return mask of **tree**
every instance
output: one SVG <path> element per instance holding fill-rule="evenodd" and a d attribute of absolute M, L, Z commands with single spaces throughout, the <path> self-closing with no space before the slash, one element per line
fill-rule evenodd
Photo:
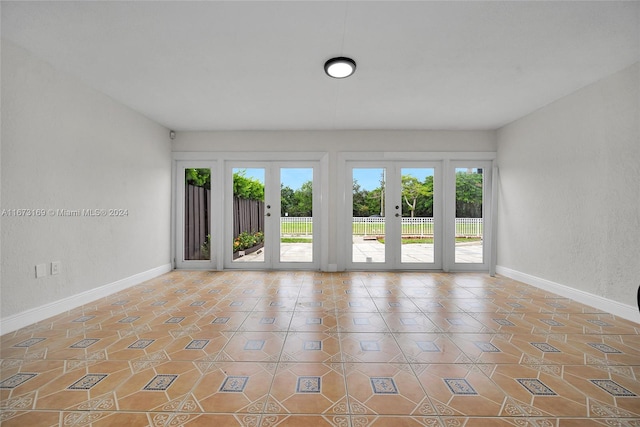
<path fill-rule="evenodd" d="M 472 173 L 460 171 L 456 173 L 456 218 L 482 218 L 483 183 L 483 177 L 482 173 Z"/>
<path fill-rule="evenodd" d="M 281 184 L 281 216 L 285 216 L 286 213 L 291 217 L 308 217 L 312 216 L 313 204 L 313 192 L 312 181 L 304 182 L 299 189 L 295 190 Z"/>
<path fill-rule="evenodd" d="M 254 200 L 264 201 L 264 184 L 255 178 L 249 178 L 245 176 L 246 172 L 244 169 L 233 174 L 233 194 L 239 198 Z"/>
<path fill-rule="evenodd" d="M 361 187 L 354 178 L 353 185 L 353 196 L 352 207 L 353 211 L 352 215 L 355 217 L 364 217 L 370 215 L 369 207 L 367 205 L 368 191 L 361 188 Z"/>
<path fill-rule="evenodd" d="M 409 175 L 405 175 L 401 177 L 402 183 L 402 197 L 409 211 L 412 218 L 415 216 L 416 206 L 419 198 L 425 198 L 431 196 L 432 198 L 432 185 L 430 190 L 425 184 L 420 182 L 416 177 Z"/>
<path fill-rule="evenodd" d="M 284 217 L 286 212 L 287 213 L 291 212 L 294 204 L 295 203 L 294 198 L 295 193 L 294 190 L 287 186 L 284 186 L 284 184 L 281 184 L 281 217 Z"/>
<path fill-rule="evenodd" d="M 300 189 L 296 190 L 294 194 L 294 199 L 295 203 L 293 212 L 289 215 L 299 217 L 308 217 L 312 216 L 313 206 L 313 190 L 312 181 L 307 181 L 301 185 Z"/>
<path fill-rule="evenodd" d="M 199 187 L 203 187 L 210 190 L 211 182 L 211 169 L 189 168 L 185 170 L 185 180 L 187 184 L 192 185 Z"/>

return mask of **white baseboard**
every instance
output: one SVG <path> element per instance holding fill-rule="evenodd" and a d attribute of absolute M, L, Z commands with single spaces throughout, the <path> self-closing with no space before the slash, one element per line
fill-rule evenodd
<path fill-rule="evenodd" d="M 640 324 L 640 313 L 637 307 L 625 304 L 567 286 L 501 266 L 496 266 L 496 272 L 501 275 L 571 299 L 576 301 Z M 633 294 L 633 300 L 635 301 L 637 295 Z"/>
<path fill-rule="evenodd" d="M 172 264 L 166 264 L 102 286 L 31 309 L 9 316 L 0 319 L 0 335 L 12 332 L 29 325 L 38 322 L 80 306 L 110 295 L 166 273 L 172 270 Z"/>

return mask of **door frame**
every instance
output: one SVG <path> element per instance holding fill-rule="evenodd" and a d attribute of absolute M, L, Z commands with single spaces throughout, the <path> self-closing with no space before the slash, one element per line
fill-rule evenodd
<path fill-rule="evenodd" d="M 445 271 L 461 272 L 466 271 L 491 271 L 491 265 L 495 264 L 494 255 L 492 248 L 494 243 L 493 234 L 493 170 L 494 162 L 487 160 L 466 160 L 448 160 L 448 166 L 445 171 L 446 176 L 445 183 L 445 210 L 444 235 L 445 243 L 444 264 L 448 267 Z M 483 220 L 483 263 L 455 263 L 455 248 L 456 188 L 456 168 L 483 168 L 483 204 L 482 208 Z"/>
<path fill-rule="evenodd" d="M 375 161 L 350 160 L 346 161 L 346 180 L 344 184 L 345 188 L 351 188 L 353 178 L 352 173 L 353 169 L 386 169 L 385 194 L 385 262 L 367 263 L 353 261 L 353 244 L 343 244 L 347 248 L 345 259 L 346 269 L 351 270 L 357 269 L 378 270 L 442 270 L 442 264 L 442 194 L 442 162 L 429 160 L 420 161 L 396 160 Z M 401 238 L 402 232 L 402 210 L 403 204 L 401 188 L 402 182 L 401 170 L 405 168 L 421 168 L 434 170 L 434 194 L 433 209 L 434 231 L 434 261 L 430 263 L 403 263 Z M 345 191 L 345 199 L 346 209 L 344 213 L 345 223 L 352 214 L 352 192 Z M 346 226 L 346 232 L 352 239 L 352 232 Z"/>
<path fill-rule="evenodd" d="M 175 218 L 175 244 L 171 246 L 175 248 L 174 262 L 176 268 L 184 269 L 203 270 L 215 269 L 218 263 L 218 252 L 214 243 L 218 238 L 220 231 L 220 224 L 213 219 L 217 213 L 216 204 L 212 203 L 219 198 L 219 186 L 216 182 L 218 176 L 217 171 L 217 165 L 215 161 L 188 160 L 181 160 L 176 162 L 175 167 L 175 200 L 172 204 Z M 210 260 L 185 260 L 184 254 L 185 250 L 184 245 L 184 226 L 185 180 L 185 170 L 192 168 L 211 169 L 211 185 L 209 207 L 209 228 L 212 238 L 210 244 Z"/>
<path fill-rule="evenodd" d="M 320 268 L 320 237 L 322 233 L 321 218 L 316 214 L 321 206 L 320 161 L 284 161 L 278 160 L 256 161 L 234 160 L 225 162 L 225 175 L 224 190 L 226 204 L 224 208 L 225 241 L 227 245 L 224 252 L 224 268 L 230 270 L 234 269 L 251 270 L 273 270 L 295 269 L 316 270 Z M 312 248 L 313 258 L 311 262 L 283 262 L 279 258 L 281 248 L 280 229 L 281 195 L 280 191 L 281 177 L 281 170 L 286 168 L 311 168 L 313 172 L 313 188 L 318 190 L 313 190 L 313 220 L 312 227 L 313 233 Z M 228 243 L 233 242 L 233 169 L 239 169 L 263 168 L 265 172 L 265 192 L 264 203 L 270 208 L 265 208 L 265 215 L 270 217 L 264 221 L 264 262 L 233 262 L 233 252 L 229 250 Z"/>
<path fill-rule="evenodd" d="M 338 183 L 342 183 L 341 195 L 338 199 L 338 211 L 340 215 L 337 224 L 337 233 L 341 238 L 337 245 L 337 271 L 347 271 L 353 268 L 368 267 L 372 264 L 359 263 L 356 267 L 349 265 L 351 253 L 346 236 L 351 237 L 348 221 L 344 220 L 353 207 L 348 205 L 352 188 L 348 183 L 350 178 L 349 163 L 361 161 L 380 164 L 386 162 L 412 162 L 416 164 L 423 162 L 441 162 L 441 187 L 442 233 L 442 261 L 441 270 L 446 272 L 465 271 L 482 271 L 492 272 L 495 267 L 494 229 L 493 224 L 495 217 L 495 196 L 492 192 L 492 173 L 496 165 L 496 152 L 340 152 L 337 157 L 337 175 Z M 488 165 L 485 170 L 483 214 L 484 220 L 484 237 L 483 246 L 484 262 L 480 264 L 463 264 L 454 262 L 455 236 L 455 217 L 455 165 L 462 164 Z M 379 269 L 372 266 L 371 270 Z M 454 192 L 450 194 L 453 187 Z"/>
<path fill-rule="evenodd" d="M 181 163 L 213 165 L 216 171 L 214 176 L 212 170 L 211 217 L 212 224 L 210 228 L 212 232 L 211 251 L 216 254 L 215 261 L 211 266 L 200 266 L 200 269 L 224 270 L 225 239 L 220 237 L 223 233 L 225 197 L 224 185 L 225 175 L 225 162 L 232 161 L 247 161 L 314 162 L 319 162 L 317 181 L 320 187 L 319 193 L 320 201 L 318 208 L 314 208 L 314 216 L 317 211 L 319 230 L 329 230 L 329 152 L 299 152 L 291 151 L 287 152 L 225 151 L 210 152 L 194 151 L 177 151 L 172 153 L 172 194 L 171 209 L 172 213 L 171 230 L 171 259 L 174 268 L 184 268 L 195 269 L 195 266 L 183 266 L 178 264 L 178 258 L 182 256 L 178 250 L 178 245 L 180 230 L 184 226 L 179 204 L 180 191 L 179 187 L 184 185 L 184 179 L 179 170 Z M 319 234 L 318 242 L 319 248 L 317 252 L 318 268 L 326 270 L 329 263 L 329 235 L 326 231 Z"/>

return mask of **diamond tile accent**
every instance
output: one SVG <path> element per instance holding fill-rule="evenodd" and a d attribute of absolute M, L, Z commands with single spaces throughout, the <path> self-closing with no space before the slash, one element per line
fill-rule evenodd
<path fill-rule="evenodd" d="M 190 306 L 194 306 L 198 307 L 202 306 L 207 302 L 203 300 L 199 300 L 201 301 L 195 301 L 190 304 Z"/>
<path fill-rule="evenodd" d="M 402 304 L 399 302 L 388 302 L 389 307 L 393 307 L 394 308 L 398 307 L 402 307 Z"/>
<path fill-rule="evenodd" d="M 26 348 L 30 347 L 36 344 L 45 340 L 47 339 L 45 338 L 31 338 L 27 340 L 26 340 L 14 345 L 13 347 Z"/>
<path fill-rule="evenodd" d="M 623 353 L 619 350 L 606 344 L 600 343 L 588 343 L 588 345 L 604 353 L 611 354 L 621 354 Z"/>
<path fill-rule="evenodd" d="M 446 321 L 450 324 L 454 326 L 462 326 L 466 325 L 466 324 L 463 319 L 457 318 L 447 318 Z"/>
<path fill-rule="evenodd" d="M 247 289 L 243 291 L 243 294 L 252 294 L 256 291 L 253 289 Z"/>
<path fill-rule="evenodd" d="M 188 292 L 188 289 L 180 289 L 173 292 L 176 294 L 184 294 Z"/>
<path fill-rule="evenodd" d="M 105 378 L 107 377 L 107 374 L 88 374 L 83 377 L 69 386 L 68 389 L 73 390 L 89 390 Z"/>
<path fill-rule="evenodd" d="M 400 320 L 401 324 L 407 326 L 412 325 L 416 325 L 419 323 L 413 318 L 401 318 Z"/>
<path fill-rule="evenodd" d="M 137 316 L 128 316 L 130 317 L 126 317 L 118 321 L 118 323 L 132 323 L 139 319 L 141 317 Z"/>
<path fill-rule="evenodd" d="M 501 352 L 501 350 L 494 345 L 488 342 L 474 342 L 474 345 L 478 348 L 483 352 Z"/>
<path fill-rule="evenodd" d="M 219 289 L 213 289 L 209 291 L 208 290 L 208 294 L 218 294 L 222 291 Z"/>
<path fill-rule="evenodd" d="M 179 316 L 177 317 L 172 317 L 163 323 L 168 324 L 177 324 L 181 322 L 186 318 L 184 317 Z"/>
<path fill-rule="evenodd" d="M 152 302 L 151 306 L 161 306 L 165 305 L 168 301 L 157 301 L 153 303 Z"/>
<path fill-rule="evenodd" d="M 219 390 L 221 392 L 236 392 L 240 393 L 243 392 L 248 382 L 249 378 L 248 376 L 228 376 L 224 381 L 221 386 Z"/>
<path fill-rule="evenodd" d="M 308 302 L 306 305 L 309 307 L 322 307 L 323 305 L 323 303 L 319 301 L 311 301 L 313 302 Z"/>
<path fill-rule="evenodd" d="M 276 320 L 276 318 L 274 317 L 262 317 L 259 323 L 262 324 L 274 324 Z"/>
<path fill-rule="evenodd" d="M 630 397 L 637 396 L 636 394 L 625 388 L 615 382 L 611 380 L 605 379 L 592 379 L 588 380 L 602 389 L 613 396 L 618 397 Z"/>
<path fill-rule="evenodd" d="M 510 321 L 506 319 L 493 319 L 495 322 L 502 326 L 515 326 L 515 324 Z"/>
<path fill-rule="evenodd" d="M 163 374 L 164 375 L 157 375 L 142 389 L 150 391 L 163 391 L 168 389 L 170 385 L 174 382 L 178 375 Z"/>
<path fill-rule="evenodd" d="M 322 318 L 306 318 L 306 324 L 310 325 L 313 324 L 318 324 L 318 325 L 322 324 Z"/>
<path fill-rule="evenodd" d="M 86 348 L 94 344 L 100 340 L 101 339 L 84 339 L 82 340 L 77 342 L 70 346 L 70 348 Z"/>
<path fill-rule="evenodd" d="M 555 302 L 550 302 L 545 304 L 547 305 L 554 308 L 559 308 L 563 309 L 564 308 L 568 308 L 562 304 Z"/>
<path fill-rule="evenodd" d="M 247 350 L 262 350 L 264 346 L 265 342 L 264 340 L 250 340 L 245 344 L 244 349 Z"/>
<path fill-rule="evenodd" d="M 33 373 L 18 373 L 0 382 L 0 389 L 12 389 L 21 385 L 27 381 L 38 375 L 39 374 Z"/>
<path fill-rule="evenodd" d="M 513 308 L 517 308 L 521 309 L 525 308 L 525 306 L 519 303 L 513 302 L 507 302 L 506 304 L 512 307 Z"/>
<path fill-rule="evenodd" d="M 370 323 L 368 318 L 354 318 L 353 321 L 354 325 L 369 325 Z"/>
<path fill-rule="evenodd" d="M 230 319 L 230 317 L 216 317 L 212 322 L 212 324 L 226 324 Z"/>
<path fill-rule="evenodd" d="M 605 327 L 612 326 L 612 325 L 604 321 L 596 319 L 587 319 L 587 322 L 589 322 L 593 324 L 601 327 Z"/>
<path fill-rule="evenodd" d="M 424 307 L 431 308 L 444 308 L 444 307 L 441 303 L 433 301 L 429 301 L 424 304 Z"/>
<path fill-rule="evenodd" d="M 370 378 L 372 389 L 374 394 L 399 394 L 398 390 L 393 378 L 385 377 L 372 377 Z"/>
<path fill-rule="evenodd" d="M 360 341 L 360 346 L 362 351 L 380 351 L 380 347 L 377 341 Z"/>
<path fill-rule="evenodd" d="M 417 346 L 424 352 L 441 352 L 440 348 L 433 342 L 427 341 L 425 342 L 416 342 Z"/>
<path fill-rule="evenodd" d="M 320 341 L 305 341 L 303 345 L 304 350 L 313 351 L 323 350 L 322 349 L 322 342 Z"/>
<path fill-rule="evenodd" d="M 537 379 L 516 379 L 517 383 L 518 382 L 533 395 L 538 396 L 552 396 L 557 395 L 555 392 L 539 380 Z"/>
<path fill-rule="evenodd" d="M 97 316 L 91 315 L 87 315 L 89 316 L 83 316 L 76 319 L 71 322 L 83 323 L 88 321 L 96 317 Z"/>
<path fill-rule="evenodd" d="M 542 322 L 550 326 L 564 326 L 564 324 L 552 319 L 538 319 Z"/>
<path fill-rule="evenodd" d="M 121 306 L 125 305 L 130 301 L 128 300 L 122 300 L 115 302 L 110 305 L 117 306 Z"/>
<path fill-rule="evenodd" d="M 241 306 L 245 303 L 242 301 L 234 301 L 230 303 L 229 306 L 235 307 L 237 306 Z"/>
<path fill-rule="evenodd" d="M 299 393 L 321 393 L 321 377 L 310 377 L 304 376 L 306 377 L 298 377 L 297 381 L 296 392 Z"/>
<path fill-rule="evenodd" d="M 360 302 L 349 302 L 349 307 L 361 307 L 362 305 L 362 303 Z"/>
<path fill-rule="evenodd" d="M 197 350 L 203 349 L 207 346 L 210 341 L 210 340 L 205 339 L 202 339 L 198 340 L 194 340 L 189 343 L 185 348 L 186 349 L 199 349 Z"/>
<path fill-rule="evenodd" d="M 479 394 L 476 391 L 466 379 L 462 378 L 448 378 L 443 380 L 452 393 L 456 395 L 475 395 Z"/>
<path fill-rule="evenodd" d="M 530 344 L 535 347 L 539 350 L 543 352 L 561 352 L 560 350 L 551 345 L 547 343 L 539 343 L 531 342 Z"/>
<path fill-rule="evenodd" d="M 126 348 L 135 349 L 143 349 L 147 347 L 152 344 L 155 340 L 156 339 L 139 339 L 133 343 L 129 346 Z"/>
<path fill-rule="evenodd" d="M 283 304 L 282 302 L 274 301 L 270 303 L 270 306 L 276 307 L 280 307 L 284 305 Z"/>

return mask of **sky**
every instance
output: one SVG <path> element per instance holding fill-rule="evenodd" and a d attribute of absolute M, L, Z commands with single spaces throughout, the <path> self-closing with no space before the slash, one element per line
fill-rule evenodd
<path fill-rule="evenodd" d="M 289 187 L 293 190 L 297 190 L 301 188 L 302 184 L 313 179 L 313 172 L 312 168 L 281 168 L 281 181 L 284 185 Z M 265 180 L 265 168 L 245 168 L 245 177 L 256 179 L 264 184 Z M 234 168 L 234 172 L 244 169 L 242 168 Z"/>
<path fill-rule="evenodd" d="M 312 180 L 312 168 L 281 168 L 281 182 L 292 189 L 297 190 L 306 182 Z M 353 168 L 354 176 L 361 188 L 370 191 L 380 187 L 380 180 L 383 168 Z M 433 168 L 401 168 L 402 175 L 412 175 L 422 182 L 428 176 L 433 176 Z M 245 168 L 245 176 L 256 179 L 264 184 L 265 181 L 265 172 L 264 168 Z M 234 172 L 238 170 L 242 170 L 242 168 L 234 168 Z"/>
<path fill-rule="evenodd" d="M 380 187 L 380 181 L 383 168 L 353 168 L 353 177 L 358 183 L 362 189 L 370 191 Z M 424 181 L 427 176 L 433 176 L 433 168 L 401 168 L 401 175 L 410 175 L 416 177 L 420 182 Z"/>

